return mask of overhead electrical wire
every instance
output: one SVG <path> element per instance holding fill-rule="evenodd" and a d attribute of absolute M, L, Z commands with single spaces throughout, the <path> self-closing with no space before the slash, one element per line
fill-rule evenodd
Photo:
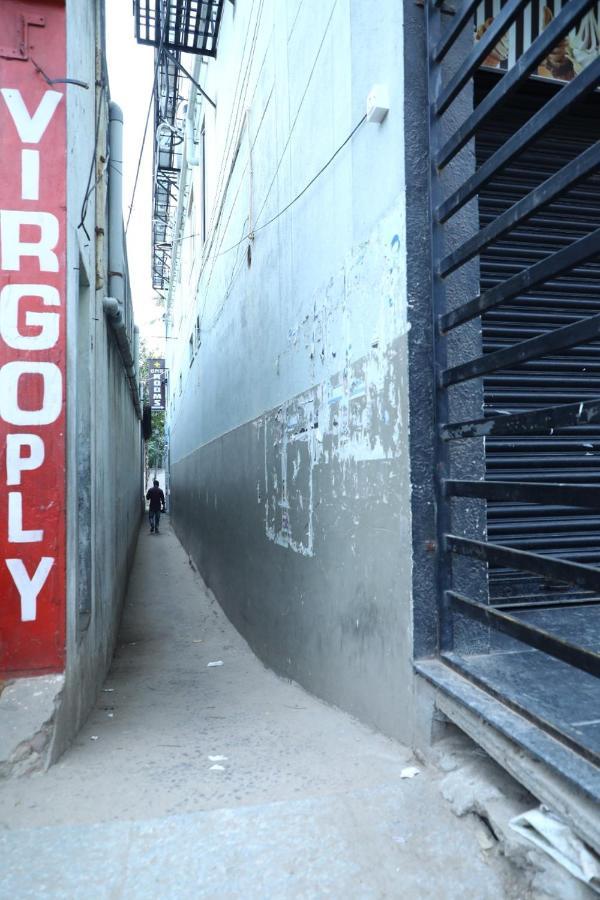
<path fill-rule="evenodd" d="M 222 180 L 225 174 L 227 161 L 230 155 L 236 133 L 237 122 L 242 104 L 242 99 L 245 95 L 249 82 L 250 69 L 253 62 L 259 27 L 262 17 L 264 0 L 260 0 L 254 31 L 247 60 L 244 67 L 244 61 L 250 30 L 246 30 L 241 56 L 242 61 L 238 71 L 233 100 L 234 109 L 229 119 L 225 140 L 225 144 L 221 157 L 221 162 L 216 184 L 215 195 L 221 197 L 220 203 L 212 208 L 209 224 L 202 233 L 191 233 L 189 238 L 201 236 L 206 240 L 202 252 L 202 261 L 198 278 L 202 276 L 206 265 L 211 258 L 210 251 L 213 245 L 219 224 L 233 169 L 232 165 L 225 185 L 222 190 Z M 258 0 L 253 0 L 249 16 L 251 20 L 255 4 Z M 173 245 L 182 243 L 180 239 L 173 241 Z M 177 263 L 178 248 L 175 253 L 175 259 Z"/>
<path fill-rule="evenodd" d="M 244 183 L 244 177 L 249 164 L 250 155 L 243 169 L 240 178 L 237 190 L 232 202 L 227 219 L 224 224 L 219 246 L 222 246 L 223 241 L 237 201 L 239 194 Z M 274 88 L 272 87 L 267 99 L 250 148 L 250 154 L 251 154 L 258 139 L 270 103 Z M 207 283 L 207 288 L 210 283 L 214 269 L 214 263 L 217 257 L 215 254 L 211 256 L 204 255 L 198 278 L 202 276 L 206 265 L 210 262 L 213 263 Z M 200 314 L 201 321 L 203 320 L 208 298 L 208 291 L 204 290 L 204 301 Z M 236 273 L 235 270 L 226 293 L 226 299 L 229 294 L 234 281 L 241 270 L 240 265 Z M 178 239 L 179 244 L 184 240 L 198 236 L 201 234 L 195 232 L 188 235 L 185 235 Z M 220 202 L 222 208 L 226 199 L 226 193 Z M 245 227 L 249 217 L 246 217 L 243 227 L 243 234 Z M 242 237 L 240 241 L 237 245 L 238 247 L 246 239 Z M 233 270 L 237 265 L 237 260 L 235 260 Z M 231 172 L 228 181 L 228 186 L 231 176 Z M 219 215 L 223 212 L 221 209 Z"/>
<path fill-rule="evenodd" d="M 152 108 L 156 78 L 159 62 L 159 58 L 157 54 L 157 63 L 155 69 L 155 74 L 149 102 L 143 135 L 137 165 L 135 178 L 129 208 L 127 220 L 125 228 L 125 233 L 127 233 L 133 209 L 143 156 L 146 140 L 149 121 Z"/>
<path fill-rule="evenodd" d="M 209 227 L 211 234 L 199 274 L 200 279 L 207 264 L 212 262 L 209 280 L 211 280 L 216 259 L 240 247 L 245 241 L 253 239 L 255 235 L 275 222 L 300 200 L 327 169 L 353 137 L 366 120 L 364 115 L 330 157 L 299 193 L 274 215 L 265 222 L 254 227 L 250 227 L 240 240 L 223 250 L 221 249 L 230 219 L 240 192 L 248 162 L 244 168 L 233 203 L 218 244 L 219 250 L 215 253 L 211 253 L 219 228 L 224 204 L 234 168 L 237 152 L 235 155 L 225 184 L 222 191 L 220 204 L 214 208 Z M 257 223 L 265 208 L 291 140 L 310 86 L 331 24 L 338 0 L 334 0 L 301 98 L 288 135 L 274 173 L 256 219 Z M 226 139 L 226 151 L 223 155 L 217 184 L 220 188 L 225 168 L 224 164 L 230 152 L 236 130 L 235 124 L 231 130 L 231 121 L 237 121 L 239 115 L 241 96 L 246 91 L 242 88 L 237 98 L 235 113 L 230 122 Z M 241 268 L 236 259 L 225 296 L 211 323 L 211 329 L 216 324 Z M 254 53 L 256 29 L 254 35 L 243 81 L 246 88 L 247 80 Z M 198 231 L 177 239 L 172 243 L 180 243 L 185 240 L 200 236 Z M 201 315 L 203 320 L 209 293 L 205 289 L 205 298 Z M 258 136 L 258 129 L 251 147 L 253 148 Z M 260 124 L 264 121 L 265 107 Z M 241 71 L 242 65 L 238 74 L 238 85 Z M 262 1 L 258 17 L 262 12 Z M 242 139 L 240 134 L 237 143 Z"/>
<path fill-rule="evenodd" d="M 153 80 L 142 139 L 138 160 L 127 220 L 125 227 L 125 235 L 127 233 L 133 209 L 143 156 L 147 135 L 149 123 L 158 76 L 162 53 L 164 38 L 164 29 L 161 27 L 161 37 L 156 55 Z"/>
<path fill-rule="evenodd" d="M 327 169 L 353 137 L 366 120 L 366 113 L 357 123 L 352 130 L 327 161 L 297 195 L 276 214 L 260 226 L 245 233 L 239 241 L 217 254 L 216 257 L 224 255 L 238 248 L 248 239 L 272 224 L 289 210 L 310 188 Z M 219 307 L 214 314 L 209 326 L 204 327 L 205 332 L 212 330 L 220 318 L 225 304 L 231 293 L 233 285 L 243 266 L 243 256 L 241 262 L 236 259 L 228 287 Z M 205 291 L 205 301 L 201 314 L 201 320 L 203 320 L 208 291 Z"/>
<path fill-rule="evenodd" d="M 96 188 L 104 173 L 105 167 L 93 182 L 93 177 L 97 156 L 100 131 L 100 119 L 102 108 L 102 101 L 106 86 L 106 81 L 103 74 L 101 80 L 97 101 L 97 107 L 95 119 L 95 132 L 94 149 L 91 161 L 86 189 L 80 213 L 80 221 L 77 229 L 82 228 L 90 241 L 90 236 L 85 225 L 85 220 L 87 216 L 88 205 L 90 197 Z"/>
<path fill-rule="evenodd" d="M 329 159 L 316 174 L 298 194 L 281 210 L 266 222 L 261 225 L 254 228 L 252 233 L 256 234 L 274 222 L 290 209 L 309 189 L 315 182 L 325 171 L 351 139 L 366 120 L 366 113 L 358 122 L 344 141 Z"/>
<path fill-rule="evenodd" d="M 256 219 L 258 221 L 263 211 L 278 174 L 282 162 L 290 142 L 313 77 L 333 16 L 338 0 L 333 0 L 329 16 L 314 59 L 311 68 L 305 87 L 283 150 L 278 162 L 272 179 Z M 214 260 L 228 251 L 219 251 L 211 256 L 210 252 L 213 244 L 230 180 L 233 170 L 233 166 L 224 189 L 218 217 L 213 230 L 211 222 L 211 239 L 206 258 L 201 270 L 201 275 L 205 265 L 210 259 Z M 225 228 L 218 247 L 222 246 L 226 230 Z M 256 233 L 257 229 L 252 228 L 250 234 Z M 262 11 L 262 3 L 261 5 L 259 16 Z M 234 203 L 239 193 L 238 189 Z M 233 211 L 233 206 L 228 221 Z M 239 245 L 235 244 L 232 249 Z"/>
<path fill-rule="evenodd" d="M 246 30 L 241 56 L 241 61 L 233 94 L 234 100 L 234 110 L 229 118 L 220 167 L 215 186 L 215 196 L 219 196 L 221 192 L 222 179 L 225 173 L 226 165 L 235 136 L 242 96 L 246 91 L 249 81 L 250 67 L 253 61 L 258 29 L 261 19 L 264 0 L 261 1 L 258 11 L 247 62 L 244 67 L 244 61 L 250 30 Z M 216 213 L 216 207 L 213 207 L 208 231 L 212 231 L 214 218 Z M 251 20 L 257 0 L 253 0 L 248 19 Z"/>
<path fill-rule="evenodd" d="M 211 331 L 217 324 L 222 314 L 235 283 L 243 268 L 245 258 L 244 254 L 239 254 L 239 249 L 243 241 L 238 244 L 236 257 L 232 266 L 229 282 L 218 308 L 213 314 L 211 321 L 208 325 L 203 325 L 202 329 L 205 333 Z M 200 316 L 203 324 L 208 294 L 208 289 L 205 292 L 205 301 Z M 242 227 L 242 231 L 246 230 L 247 216 Z M 211 272 L 211 277 L 214 270 L 214 266 Z"/>
<path fill-rule="evenodd" d="M 236 98 L 236 105 L 229 124 L 226 139 L 226 149 L 224 154 L 216 188 L 216 196 L 221 196 L 221 200 L 218 206 L 214 208 L 208 230 L 210 234 L 200 275 L 208 261 L 213 258 L 211 251 L 216 239 L 227 194 L 235 166 L 237 152 L 241 139 L 245 118 L 244 113 L 238 133 L 238 123 L 243 107 L 243 99 L 246 95 L 258 37 L 260 23 L 262 19 L 264 0 L 260 0 L 260 4 L 257 13 L 256 22 L 239 94 Z M 235 150 L 224 186 L 222 182 L 226 171 L 226 162 L 233 147 Z"/>
<path fill-rule="evenodd" d="M 254 147 L 258 140 L 273 93 L 274 87 L 272 87 L 266 102 L 255 134 L 249 149 L 249 154 L 239 179 L 239 183 L 226 220 L 224 224 L 218 241 L 216 253 L 206 257 L 204 265 L 211 263 L 211 267 L 204 293 L 205 298 L 202 315 L 208 298 L 208 288 L 210 284 L 214 270 L 216 260 L 219 256 L 228 228 L 230 222 L 236 206 L 237 200 L 243 185 L 246 172 L 248 168 Z M 250 221 L 250 226 L 248 230 L 249 235 L 253 233 L 252 224 L 252 220 L 247 218 L 246 221 Z M 226 185 L 228 188 L 233 173 L 233 169 Z M 225 206 L 226 194 L 221 205 Z M 204 266 L 199 274 L 202 275 Z M 252 189 L 252 183 L 249 188 Z"/>
<path fill-rule="evenodd" d="M 245 258 L 243 253 L 237 256 L 232 268 L 229 283 L 222 298 L 218 308 L 214 313 L 209 324 L 202 327 L 202 332 L 212 331 L 221 317 L 231 293 L 240 273 L 244 267 L 244 262 Z M 202 322 L 204 318 L 204 308 L 203 308 L 200 321 Z"/>
<path fill-rule="evenodd" d="M 365 122 L 367 118 L 366 113 L 356 124 L 352 130 L 325 163 L 303 188 L 277 213 L 261 225 L 251 231 L 246 232 L 236 243 L 215 255 L 222 256 L 238 248 L 253 235 L 265 229 L 286 213 L 294 204 L 298 202 L 329 167 Z M 204 332 L 210 331 L 215 327 L 221 316 L 234 284 L 243 266 L 243 256 L 240 261 L 236 260 L 233 267 L 228 287 L 224 296 L 209 325 L 202 328 Z M 182 336 L 174 336 L 164 335 L 164 340 L 183 340 Z M 180 239 L 181 240 L 198 236 L 198 234 L 188 235 Z M 203 322 L 206 299 L 202 310 L 201 318 Z"/>
<path fill-rule="evenodd" d="M 297 195 L 291 200 L 277 213 L 261 225 L 246 232 L 240 240 L 215 255 L 217 257 L 225 255 L 238 247 L 244 242 L 273 223 L 292 207 L 310 188 L 327 169 L 356 133 L 366 120 L 366 113 L 357 123 L 352 130 L 329 158 L 326 162 Z M 180 242 L 196 237 L 200 236 L 200 232 L 186 235 L 179 239 Z"/>
<path fill-rule="evenodd" d="M 334 14 L 338 0 L 333 0 L 330 12 L 301 98 L 282 152 L 277 164 L 274 174 L 256 219 L 258 222 L 267 202 L 291 140 L 318 63 Z M 200 278 L 207 263 L 211 261 L 212 265 L 209 277 L 210 282 L 216 259 L 238 246 L 238 243 L 224 251 L 220 251 L 226 232 L 226 228 L 223 230 L 219 244 L 219 250 L 214 255 L 210 252 L 215 240 L 225 198 L 233 170 L 232 165 L 223 193 L 218 215 L 199 275 Z M 246 237 L 242 241 L 254 235 L 262 226 L 252 227 Z M 206 291 L 203 311 L 208 299 Z M 233 204 L 228 221 L 233 211 Z M 239 193 L 239 188 L 234 203 Z M 277 217 L 283 213 L 280 212 Z"/>
<path fill-rule="evenodd" d="M 299 104 L 281 155 L 278 162 L 272 179 L 260 209 L 256 217 L 257 223 L 265 207 L 278 174 L 279 170 L 288 148 L 290 142 L 311 83 L 323 47 L 331 24 L 338 0 L 333 0 L 332 7 L 314 60 L 309 75 L 306 85 Z"/>

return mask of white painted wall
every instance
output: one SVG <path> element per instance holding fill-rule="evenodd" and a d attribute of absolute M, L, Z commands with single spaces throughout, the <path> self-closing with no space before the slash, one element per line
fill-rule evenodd
<path fill-rule="evenodd" d="M 205 122 L 207 241 L 201 235 L 201 165 L 184 165 L 176 241 L 180 251 L 169 299 L 171 522 L 224 608 L 261 658 L 277 671 L 390 734 L 412 739 L 412 549 L 408 423 L 408 346 L 405 213 L 402 4 L 394 0 L 249 0 L 226 5 L 216 61 L 196 62 L 194 73 L 217 105 L 216 112 L 193 91 L 189 111 L 198 138 Z M 375 83 L 387 84 L 392 108 L 381 125 L 363 123 L 323 173 L 287 211 L 281 212 L 315 177 L 365 115 L 367 96 Z M 188 142 L 185 155 L 190 163 L 200 148 Z"/>
<path fill-rule="evenodd" d="M 186 168 L 182 196 L 181 261 L 171 300 L 170 380 L 171 462 L 316 384 L 325 384 L 354 360 L 371 353 L 376 381 L 378 354 L 406 329 L 404 187 L 401 41 L 402 5 L 386 0 L 376 7 L 353 0 L 257 0 L 225 7 L 217 60 L 196 67 L 204 87 L 217 103 L 216 114 L 204 100 L 194 112 L 197 126 L 205 120 L 208 242 L 189 236 L 200 231 L 201 166 Z M 377 81 L 389 85 L 391 110 L 383 125 L 364 124 L 323 175 L 293 207 L 272 224 L 227 253 L 251 228 L 258 229 L 300 192 L 343 141 L 364 114 L 367 94 Z M 202 344 L 189 365 L 189 341 L 199 315 Z M 252 248 L 252 266 L 247 265 L 247 248 Z"/>

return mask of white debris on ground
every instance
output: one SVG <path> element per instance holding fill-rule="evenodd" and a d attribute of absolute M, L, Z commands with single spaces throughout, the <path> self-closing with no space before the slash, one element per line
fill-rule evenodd
<path fill-rule="evenodd" d="M 482 851 L 487 858 L 500 858 L 512 867 L 523 892 L 520 896 L 540 900 L 592 900 L 597 894 L 590 886 L 579 881 L 561 865 L 515 830 L 512 824 L 529 811 L 536 803 L 536 799 L 465 735 L 451 727 L 447 738 L 436 745 L 431 754 L 431 761 L 441 774 L 439 785 L 441 793 L 456 816 L 463 820 L 471 822 Z"/>
<path fill-rule="evenodd" d="M 550 856 L 576 878 L 588 885 L 600 894 L 600 858 L 588 848 L 558 816 L 543 805 L 514 817 L 508 824 L 518 833 Z"/>

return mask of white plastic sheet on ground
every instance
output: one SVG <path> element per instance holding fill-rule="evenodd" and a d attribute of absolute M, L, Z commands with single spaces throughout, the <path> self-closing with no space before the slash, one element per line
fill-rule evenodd
<path fill-rule="evenodd" d="M 573 875 L 600 894 L 600 860 L 572 831 L 561 819 L 545 807 L 541 806 L 513 818 L 510 822 L 511 828 L 548 854 Z"/>

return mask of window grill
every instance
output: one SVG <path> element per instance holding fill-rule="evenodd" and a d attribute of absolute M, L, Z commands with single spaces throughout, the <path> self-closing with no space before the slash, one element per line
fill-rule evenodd
<path fill-rule="evenodd" d="M 182 52 L 215 57 L 224 0 L 134 0 L 135 31 L 137 42 L 154 46 L 158 57 L 154 94 L 154 152 L 153 175 L 152 264 L 152 284 L 157 291 L 164 291 L 168 289 L 173 269 L 173 260 L 177 258 L 173 245 L 174 238 L 173 231 L 178 200 L 184 133 L 184 102 L 187 92 L 183 91 L 183 76 L 190 77 L 180 60 Z"/>
<path fill-rule="evenodd" d="M 214 57 L 217 49 L 217 43 L 223 8 L 224 0 L 134 0 L 135 31 L 137 42 L 158 47 L 163 46 L 173 52 L 188 53 Z"/>

